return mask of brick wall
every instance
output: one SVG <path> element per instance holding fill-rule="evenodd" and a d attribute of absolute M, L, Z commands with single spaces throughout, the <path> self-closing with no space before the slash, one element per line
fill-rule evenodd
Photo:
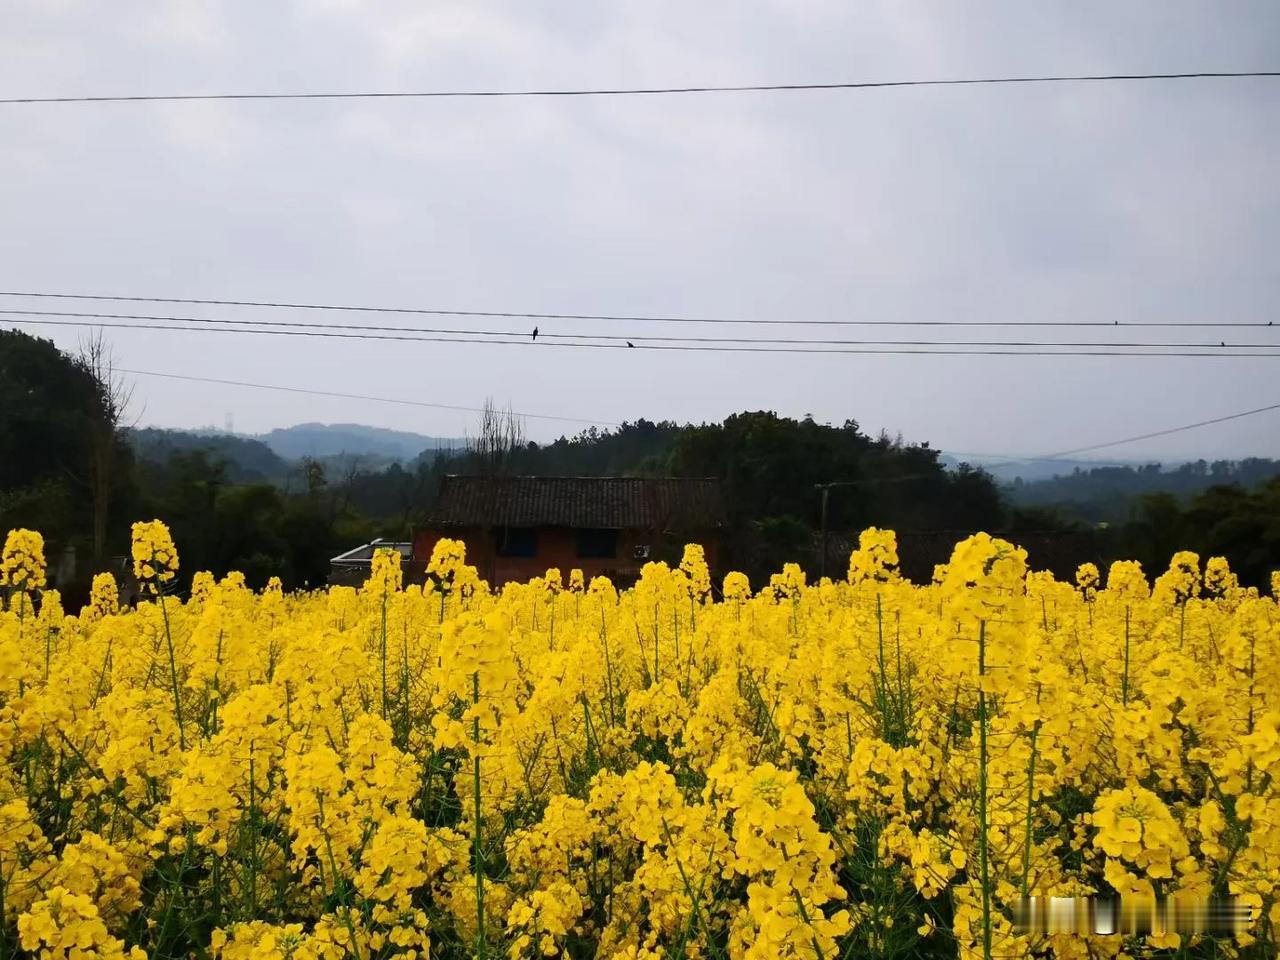
<path fill-rule="evenodd" d="M 537 554 L 533 557 L 496 557 L 491 532 L 477 529 L 425 529 L 418 532 L 414 541 L 414 558 L 421 563 L 427 562 L 437 541 L 443 537 L 462 540 L 466 545 L 467 562 L 476 567 L 480 575 L 497 588 L 509 581 L 525 581 L 542 575 L 551 567 L 559 568 L 566 582 L 572 568 L 581 568 L 588 583 L 593 576 L 606 575 L 618 586 L 627 586 L 637 578 L 646 559 L 634 559 L 634 551 L 637 545 L 650 545 L 655 560 L 663 553 L 670 553 L 671 536 L 656 535 L 648 530 L 619 530 L 617 553 L 613 558 L 578 557 L 576 530 L 563 527 L 541 527 L 537 533 Z M 698 538 L 707 541 L 704 545 L 709 563 L 714 571 L 717 553 L 714 537 L 704 535 Z"/>

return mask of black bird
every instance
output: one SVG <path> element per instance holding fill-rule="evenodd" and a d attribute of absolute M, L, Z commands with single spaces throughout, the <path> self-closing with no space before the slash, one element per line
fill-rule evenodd
<path fill-rule="evenodd" d="M 627 347 L 630 348 L 634 348 L 635 345 L 630 341 L 626 341 Z"/>
<path fill-rule="evenodd" d="M 1221 347 L 1225 347 L 1225 341 L 1220 342 L 1220 344 Z"/>
<path fill-rule="evenodd" d="M 531 339 L 536 341 L 537 335 L 538 337 L 539 330 L 537 326 L 535 326 L 532 332 Z"/>

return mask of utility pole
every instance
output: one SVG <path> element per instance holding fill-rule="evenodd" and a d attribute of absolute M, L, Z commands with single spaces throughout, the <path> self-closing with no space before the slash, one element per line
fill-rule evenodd
<path fill-rule="evenodd" d="M 831 482 L 814 484 L 815 488 L 821 492 L 820 547 L 819 577 L 826 577 L 827 548 L 828 540 L 828 518 L 829 496 L 831 488 L 857 485 L 866 481 L 833 481 Z"/>
<path fill-rule="evenodd" d="M 821 514 L 820 527 L 821 531 L 820 544 L 820 554 L 819 577 L 826 577 L 827 543 L 828 519 L 828 511 L 830 484 L 820 484 L 816 486 L 821 492 Z"/>

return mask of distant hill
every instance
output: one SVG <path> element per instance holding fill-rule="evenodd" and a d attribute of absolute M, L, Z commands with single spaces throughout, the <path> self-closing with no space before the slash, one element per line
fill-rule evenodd
<path fill-rule="evenodd" d="M 429 450 L 459 448 L 465 443 L 461 438 L 445 438 L 356 424 L 335 424 L 305 423 L 271 431 L 256 438 L 281 457 L 292 461 L 306 457 L 323 459 L 345 456 L 369 457 L 376 462 L 409 461 Z"/>
<path fill-rule="evenodd" d="M 1138 466 L 1100 466 L 1080 467 L 1052 478 L 1031 480 L 1019 479 L 1005 485 L 1003 493 L 1015 505 L 1055 508 L 1070 517 L 1093 522 L 1116 522 L 1126 519 L 1135 500 L 1144 495 L 1162 493 L 1187 498 L 1216 485 L 1235 485 L 1249 489 L 1280 473 L 1280 461 L 1263 458 L 1248 458 L 1237 461 L 1194 461 L 1167 467 L 1155 462 Z"/>
<path fill-rule="evenodd" d="M 939 460 L 950 469 L 954 469 L 960 462 L 967 462 L 972 466 L 981 468 L 1002 483 L 1013 483 L 1020 480 L 1025 483 L 1037 482 L 1100 468 L 1142 466 L 1142 461 L 1132 461 L 1068 460 L 1064 459 L 1019 461 L 1008 458 L 994 458 L 943 453 Z"/>
<path fill-rule="evenodd" d="M 383 470 L 394 463 L 410 463 L 421 457 L 431 457 L 435 451 L 461 448 L 465 441 L 458 438 L 444 438 L 355 424 L 333 424 L 308 423 L 275 430 L 257 437 L 226 433 L 210 429 L 179 430 L 156 428 L 140 428 L 129 432 L 135 451 L 140 460 L 164 463 L 175 453 L 203 451 L 213 459 L 226 461 L 229 479 L 235 482 L 280 481 L 287 477 L 300 459 L 310 457 L 319 460 L 331 474 L 337 475 L 357 466 L 363 472 Z"/>
<path fill-rule="evenodd" d="M 236 435 L 151 428 L 132 429 L 129 434 L 136 456 L 141 460 L 165 464 L 174 453 L 204 451 L 211 459 L 226 461 L 228 478 L 235 482 L 278 480 L 288 475 L 291 464 L 261 441 Z"/>

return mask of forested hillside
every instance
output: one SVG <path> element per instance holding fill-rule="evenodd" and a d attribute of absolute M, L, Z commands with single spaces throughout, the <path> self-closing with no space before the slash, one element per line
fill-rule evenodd
<path fill-rule="evenodd" d="M 1239 460 L 1197 461 L 1169 466 L 1153 463 L 1137 466 L 1104 466 L 1076 469 L 1057 477 L 1029 482 L 1016 481 L 1006 487 L 1011 502 L 1022 505 L 1055 507 L 1067 515 L 1089 522 L 1120 522 L 1129 518 L 1137 499 L 1143 495 L 1161 493 L 1186 498 L 1217 485 L 1237 485 L 1250 488 L 1280 474 L 1280 461 L 1266 458 L 1248 458 Z"/>
<path fill-rule="evenodd" d="M 199 451 L 223 463 L 227 477 L 236 482 L 283 480 L 291 468 L 291 463 L 259 440 L 228 434 L 152 428 L 141 428 L 127 431 L 127 437 L 139 461 L 161 464 L 168 462 L 174 455 Z"/>

